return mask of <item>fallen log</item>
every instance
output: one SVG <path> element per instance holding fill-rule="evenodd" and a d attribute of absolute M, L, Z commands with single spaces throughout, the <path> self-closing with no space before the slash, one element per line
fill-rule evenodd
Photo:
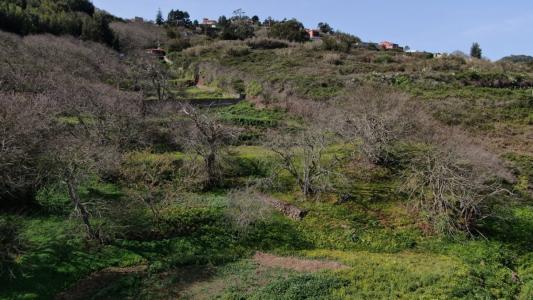
<path fill-rule="evenodd" d="M 268 195 L 261 194 L 260 196 L 263 201 L 274 208 L 279 211 L 284 215 L 294 220 L 302 220 L 308 213 L 308 211 L 299 208 L 293 205 L 285 203 Z"/>

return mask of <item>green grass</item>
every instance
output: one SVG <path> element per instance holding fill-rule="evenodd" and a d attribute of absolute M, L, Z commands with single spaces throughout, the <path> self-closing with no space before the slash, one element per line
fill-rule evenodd
<path fill-rule="evenodd" d="M 58 293 L 94 271 L 110 266 L 125 266 L 141 264 L 145 261 L 141 256 L 129 251 L 113 246 L 95 247 L 87 246 L 81 238 L 74 222 L 66 221 L 62 218 L 50 217 L 26 217 L 19 237 L 25 242 L 25 251 L 17 259 L 13 270 L 16 277 L 12 279 L 5 276 L 0 277 L 0 299 L 51 299 Z"/>
<path fill-rule="evenodd" d="M 228 224 L 222 212 L 227 202 L 224 194 L 204 194 L 194 196 L 164 212 L 167 238 L 159 240 L 123 240 L 108 246 L 98 247 L 87 245 L 76 235 L 77 224 L 58 217 L 34 217 L 25 219 L 21 236 L 28 244 L 24 254 L 17 259 L 17 279 L 1 278 L 8 288 L 0 293 L 0 298 L 20 298 L 25 295 L 30 299 L 50 298 L 55 294 L 92 272 L 110 266 L 149 265 L 149 276 L 126 276 L 100 292 L 99 296 L 120 298 L 135 294 L 164 296 L 165 291 L 179 290 L 191 296 L 210 293 L 230 298 L 243 294 L 252 299 L 268 299 L 274 295 L 284 295 L 288 300 L 295 296 L 296 291 L 306 289 L 301 295 L 343 299 L 366 298 L 382 299 L 393 297 L 405 299 L 420 298 L 511 298 L 522 293 L 526 296 L 533 280 L 529 275 L 531 268 L 528 238 L 532 228 L 532 209 L 518 209 L 514 215 L 523 222 L 521 227 L 501 227 L 502 240 L 448 240 L 424 236 L 400 203 L 394 200 L 361 202 L 350 202 L 340 205 L 299 200 L 290 194 L 276 196 L 311 211 L 303 221 L 291 221 L 277 214 L 269 221 L 255 225 L 246 236 L 234 231 Z M 264 270 L 258 278 L 256 267 L 245 259 L 258 250 L 282 254 L 336 260 L 351 267 L 334 273 L 304 274 L 278 270 Z M 179 270 L 186 268 L 212 269 L 190 289 L 184 289 L 179 282 L 187 279 Z M 241 147 L 241 156 L 254 157 L 265 150 L 251 147 Z M 512 280 L 515 270 L 524 281 L 523 286 Z M 511 248 L 520 239 L 525 241 L 521 249 Z M 515 237 L 503 240 L 508 231 L 515 233 Z M 521 224 L 515 220 L 508 224 Z"/>
<path fill-rule="evenodd" d="M 364 252 L 348 252 L 325 250 L 315 250 L 304 253 L 309 257 L 318 258 L 324 258 L 338 260 L 352 267 L 351 270 L 341 271 L 340 278 L 350 281 L 345 286 L 335 291 L 334 295 L 341 299 L 388 299 L 392 298 L 399 299 L 429 299 L 478 298 L 482 299 L 494 297 L 509 297 L 513 295 L 513 287 L 501 282 L 502 290 L 492 290 L 480 287 L 478 279 L 471 273 L 471 269 L 459 259 L 449 256 L 421 253 L 406 252 L 393 254 L 384 254 Z"/>
<path fill-rule="evenodd" d="M 166 152 L 162 153 L 144 152 L 134 152 L 129 155 L 129 159 L 133 162 L 146 163 L 152 163 L 156 162 L 160 160 L 179 161 L 183 160 L 187 156 L 181 152 Z"/>
<path fill-rule="evenodd" d="M 233 96 L 231 95 L 230 95 L 219 89 L 213 88 L 201 88 L 194 86 L 196 87 L 191 87 L 185 90 L 184 93 L 184 98 L 191 99 L 206 99 L 229 98 Z"/>
<path fill-rule="evenodd" d="M 258 291 L 251 296 L 250 299 L 303 299 L 327 299 L 333 297 L 333 292 L 347 285 L 349 280 L 328 274 L 298 274 L 282 279 L 273 282 Z"/>
<path fill-rule="evenodd" d="M 242 102 L 238 104 L 219 109 L 218 112 L 223 120 L 230 123 L 242 126 L 249 126 L 263 128 L 270 128 L 277 127 L 287 118 L 286 114 L 279 110 L 271 109 L 257 109 L 254 104 L 247 102 Z"/>
<path fill-rule="evenodd" d="M 515 187 L 517 190 L 525 193 L 533 187 L 533 155 L 522 155 L 510 153 L 505 156 L 507 160 L 511 161 L 515 168 L 516 172 L 518 176 L 518 181 Z"/>

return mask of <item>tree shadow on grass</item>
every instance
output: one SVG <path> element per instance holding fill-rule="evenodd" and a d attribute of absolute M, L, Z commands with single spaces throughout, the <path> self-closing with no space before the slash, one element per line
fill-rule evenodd
<path fill-rule="evenodd" d="M 21 262 L 17 264 L 13 270 L 15 278 L 8 278 L 4 277 L 0 278 L 0 286 L 5 287 L 0 295 L 0 297 L 6 297 L 10 299 L 25 296 L 32 298 L 43 299 L 53 298 L 55 294 L 63 290 L 73 283 L 81 277 L 100 267 L 95 261 L 90 253 L 81 252 L 78 248 L 63 242 L 57 240 L 51 242 L 23 257 Z"/>
<path fill-rule="evenodd" d="M 304 238 L 302 234 L 293 223 L 294 222 L 281 217 L 276 217 L 270 222 L 262 223 L 258 224 L 243 238 L 242 243 L 244 246 L 258 250 L 266 251 L 279 249 L 280 250 L 297 250 L 312 249 L 313 245 L 311 242 Z"/>
<path fill-rule="evenodd" d="M 504 243 L 522 252 L 529 252 L 533 251 L 533 207 L 529 206 L 524 206 L 520 207 L 514 207 L 498 210 L 492 217 L 488 218 L 480 225 L 480 232 L 490 240 L 496 240 Z"/>

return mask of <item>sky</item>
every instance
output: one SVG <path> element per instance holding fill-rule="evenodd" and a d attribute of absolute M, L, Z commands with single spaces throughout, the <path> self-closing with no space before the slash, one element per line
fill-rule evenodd
<path fill-rule="evenodd" d="M 528 0 L 321 0 L 140 0 L 93 0 L 94 5 L 122 18 L 142 17 L 146 19 L 154 19 L 159 7 L 165 16 L 172 8 L 188 11 L 193 19 L 201 20 L 205 17 L 216 19 L 221 15 L 231 16 L 234 10 L 241 8 L 250 16 L 258 15 L 262 20 L 270 16 L 275 19 L 296 18 L 304 23 L 308 27 L 315 27 L 320 22 L 328 22 L 334 29 L 357 35 L 365 41 L 379 42 L 386 40 L 409 46 L 413 50 L 422 50 L 434 52 L 451 52 L 458 50 L 468 53 L 473 42 L 478 42 L 483 50 L 483 55 L 492 60 L 513 54 L 533 55 L 533 1 Z"/>

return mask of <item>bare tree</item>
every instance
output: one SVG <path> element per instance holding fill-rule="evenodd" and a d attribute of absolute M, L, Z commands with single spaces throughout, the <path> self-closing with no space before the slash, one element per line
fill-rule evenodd
<path fill-rule="evenodd" d="M 192 127 L 186 143 L 188 148 L 198 155 L 203 160 L 204 170 L 206 175 L 205 186 L 209 188 L 217 185 L 221 182 L 222 168 L 221 161 L 225 147 L 237 138 L 237 130 L 224 124 L 218 119 L 216 115 L 210 113 L 208 109 L 204 113 L 190 105 L 184 105 L 182 111 L 192 123 Z"/>
<path fill-rule="evenodd" d="M 163 158 L 149 161 L 138 161 L 130 157 L 124 165 L 122 169 L 122 175 L 126 182 L 127 186 L 127 194 L 133 198 L 140 201 L 150 209 L 154 218 L 155 223 L 159 225 L 161 221 L 161 208 L 178 196 L 179 188 L 175 181 L 177 172 L 175 166 L 171 160 Z M 134 153 L 132 156 L 140 155 L 144 157 L 148 156 L 150 152 Z"/>
<path fill-rule="evenodd" d="M 96 148 L 91 140 L 87 137 L 82 138 L 78 136 L 69 136 L 65 134 L 50 140 L 48 147 L 47 162 L 43 167 L 48 169 L 48 175 L 63 184 L 67 187 L 68 195 L 75 211 L 77 213 L 85 227 L 89 238 L 94 239 L 100 239 L 100 234 L 94 227 L 91 222 L 91 214 L 87 206 L 82 200 L 79 193 L 79 188 L 81 184 L 89 178 L 89 176 L 97 172 L 98 167 L 106 164 L 98 155 L 110 153 L 110 149 Z"/>
<path fill-rule="evenodd" d="M 405 138 L 416 128 L 417 114 L 417 110 L 409 101 L 408 97 L 404 95 L 396 93 L 385 93 L 366 91 L 350 97 L 342 104 L 345 111 L 345 123 L 342 131 L 347 138 L 359 140 L 361 151 L 370 162 L 377 164 L 386 164 L 391 162 L 391 150 L 395 143 Z"/>
<path fill-rule="evenodd" d="M 148 48 L 153 48 L 158 46 L 158 43 L 166 43 L 167 39 L 167 35 L 163 27 L 158 27 L 148 23 L 133 23 L 115 22 L 110 24 L 110 26 L 119 38 L 121 50 L 129 54 L 136 52 L 143 52 Z"/>
<path fill-rule="evenodd" d="M 331 142 L 332 133 L 316 126 L 294 135 L 286 135 L 278 137 L 271 136 L 270 140 L 273 141 L 269 145 L 270 149 L 278 155 L 281 161 L 280 168 L 290 173 L 296 179 L 297 183 L 305 197 L 310 197 L 332 189 L 332 176 L 341 174 L 336 172 L 336 169 L 341 163 L 344 158 L 332 153 L 330 157 L 326 157 L 327 149 Z"/>
<path fill-rule="evenodd" d="M 0 206 L 27 204 L 33 200 L 33 194 L 42 178 L 42 176 L 37 167 L 38 160 L 42 151 L 41 147 L 42 141 L 51 127 L 51 112 L 52 102 L 47 96 L 23 96 L 19 94 L 0 92 Z"/>
<path fill-rule="evenodd" d="M 160 101 L 168 99 L 169 89 L 168 84 L 169 76 L 167 68 L 163 63 L 154 59 L 150 59 L 145 66 L 145 73 L 147 78 L 151 83 L 151 90 L 155 91 L 158 100 Z"/>
<path fill-rule="evenodd" d="M 102 85 L 87 84 L 74 91 L 67 87 L 53 91 L 53 96 L 56 100 L 59 111 L 54 117 L 56 121 L 53 129 L 43 142 L 42 148 L 46 151 L 43 156 L 41 169 L 48 174 L 48 179 L 64 184 L 67 188 L 69 197 L 75 210 L 85 227 L 88 235 L 92 239 L 103 239 L 100 233 L 92 224 L 90 210 L 79 194 L 79 188 L 89 177 L 115 173 L 118 168 L 121 157 L 120 153 L 128 144 L 133 137 L 130 131 L 136 128 L 130 123 L 135 121 L 140 113 L 139 99 L 128 94 L 124 94 L 112 88 Z"/>
<path fill-rule="evenodd" d="M 438 233 L 453 234 L 459 232 L 466 232 L 473 235 L 477 222 L 489 215 L 488 200 L 491 196 L 504 191 L 497 183 L 489 184 L 487 178 L 482 175 L 470 164 L 448 148 L 443 145 L 440 149 L 428 150 L 412 161 L 402 189 L 408 193 L 416 208 L 426 216 L 427 220 Z"/>

